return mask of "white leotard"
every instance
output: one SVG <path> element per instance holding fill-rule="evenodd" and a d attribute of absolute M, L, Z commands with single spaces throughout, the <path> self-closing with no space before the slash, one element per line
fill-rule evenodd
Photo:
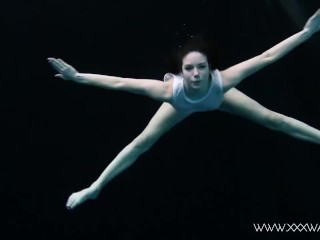
<path fill-rule="evenodd" d="M 173 76 L 173 100 L 172 104 L 175 109 L 179 112 L 188 113 L 188 114 L 201 111 L 208 111 L 217 109 L 220 105 L 222 101 L 223 97 L 223 93 L 222 80 L 220 72 L 216 69 L 211 72 L 211 80 L 209 88 L 206 94 L 202 98 L 195 100 L 188 98 L 185 92 L 183 83 L 184 79 L 181 75 L 177 75 L 170 73 L 166 73 L 164 76 L 164 81 L 170 80 Z"/>

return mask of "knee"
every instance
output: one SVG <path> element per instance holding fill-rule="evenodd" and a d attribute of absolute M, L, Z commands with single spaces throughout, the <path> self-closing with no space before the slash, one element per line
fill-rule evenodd
<path fill-rule="evenodd" d="M 138 137 L 136 137 L 132 143 L 133 144 L 133 148 L 140 153 L 143 153 L 150 149 L 155 142 L 156 142 L 159 137 L 159 136 L 156 132 L 154 133 L 146 133 L 142 132 Z"/>
<path fill-rule="evenodd" d="M 270 112 L 269 111 L 265 117 L 266 126 L 272 130 L 281 131 L 287 127 L 287 117 L 281 114 L 271 111 Z"/>

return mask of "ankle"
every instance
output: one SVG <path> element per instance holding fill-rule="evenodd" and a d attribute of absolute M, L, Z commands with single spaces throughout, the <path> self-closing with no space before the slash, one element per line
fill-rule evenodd
<path fill-rule="evenodd" d="M 92 183 L 88 189 L 92 192 L 96 194 L 99 194 L 102 188 L 100 185 L 95 182 L 93 183 Z"/>

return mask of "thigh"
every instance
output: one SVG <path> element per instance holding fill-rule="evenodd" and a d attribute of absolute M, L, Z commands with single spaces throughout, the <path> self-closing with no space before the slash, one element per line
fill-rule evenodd
<path fill-rule="evenodd" d="M 166 103 L 163 103 L 155 114 L 149 122 L 148 124 L 139 137 L 141 139 L 147 139 L 152 142 L 156 140 L 166 132 L 169 130 L 188 116 L 187 114 L 184 114 L 177 112 L 175 108 L 170 104 L 165 102 Z"/>
<path fill-rule="evenodd" d="M 184 114 L 177 111 L 171 104 L 164 102 L 149 122 L 147 126 L 144 131 L 152 130 L 157 132 L 160 133 L 168 131 L 171 128 L 177 124 L 188 116 L 188 114 Z"/>
<path fill-rule="evenodd" d="M 266 121 L 274 112 L 268 109 L 257 102 L 240 91 L 235 88 L 231 88 L 230 90 L 225 93 L 222 103 L 220 106 L 219 110 L 240 116 L 246 118 L 259 124 L 265 125 Z"/>

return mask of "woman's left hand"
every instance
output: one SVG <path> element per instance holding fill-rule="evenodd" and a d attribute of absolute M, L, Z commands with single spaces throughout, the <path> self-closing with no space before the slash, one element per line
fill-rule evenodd
<path fill-rule="evenodd" d="M 308 20 L 303 29 L 308 31 L 311 35 L 319 31 L 320 29 L 320 9 L 318 9 Z"/>

